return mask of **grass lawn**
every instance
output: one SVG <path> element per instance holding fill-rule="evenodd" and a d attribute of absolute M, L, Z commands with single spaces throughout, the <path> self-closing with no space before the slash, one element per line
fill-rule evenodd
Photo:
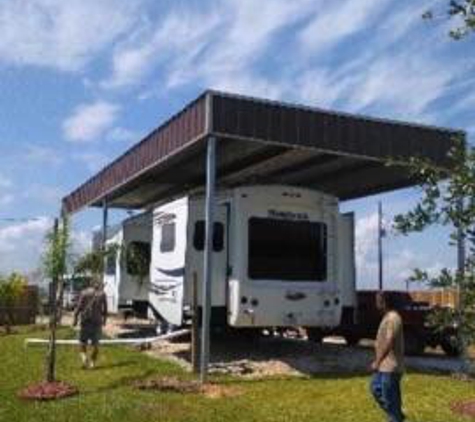
<path fill-rule="evenodd" d="M 39 336 L 38 332 L 0 337 L 0 421 L 42 421 L 113 422 L 168 421 L 257 421 L 261 422 L 296 421 L 340 422 L 347 421 L 367 422 L 384 420 L 383 416 L 373 403 L 367 392 L 368 376 L 328 377 L 316 377 L 309 379 L 298 379 L 254 381 L 221 380 L 228 384 L 238 386 L 243 394 L 232 398 L 211 399 L 202 396 L 138 391 L 130 386 L 131 381 L 161 375 L 176 375 L 189 377 L 172 364 L 153 359 L 130 349 L 118 347 L 103 349 L 99 368 L 92 371 L 80 370 L 77 352 L 71 348 L 60 348 L 58 359 L 58 378 L 74 384 L 81 390 L 79 396 L 54 402 L 36 403 L 22 401 L 16 398 L 17 391 L 28 384 L 42 379 L 44 362 L 44 349 L 37 347 L 24 351 L 23 342 L 26 337 Z M 410 373 L 405 377 L 403 385 L 408 416 L 411 422 L 447 422 L 468 420 L 452 414 L 448 406 L 453 400 L 475 398 L 475 383 L 465 383 L 441 376 Z"/>

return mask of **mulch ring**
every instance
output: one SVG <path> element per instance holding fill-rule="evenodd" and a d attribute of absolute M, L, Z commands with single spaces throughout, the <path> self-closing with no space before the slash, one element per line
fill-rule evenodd
<path fill-rule="evenodd" d="M 36 400 L 43 401 L 59 399 L 75 395 L 79 392 L 77 388 L 69 384 L 59 381 L 54 382 L 41 382 L 37 384 L 33 384 L 18 392 L 18 397 L 22 399 L 29 400 Z"/>
<path fill-rule="evenodd" d="M 229 397 L 235 397 L 242 394 L 242 390 L 236 387 L 213 383 L 202 385 L 197 381 L 191 380 L 184 380 L 173 377 L 163 377 L 161 378 L 156 378 L 143 381 L 138 381 L 133 383 L 134 387 L 141 390 L 153 390 L 167 392 L 174 392 L 184 394 L 201 394 L 208 398 L 215 399 Z"/>
<path fill-rule="evenodd" d="M 463 416 L 468 417 L 475 419 L 475 399 L 470 400 L 455 402 L 451 405 L 451 409 L 453 412 Z"/>

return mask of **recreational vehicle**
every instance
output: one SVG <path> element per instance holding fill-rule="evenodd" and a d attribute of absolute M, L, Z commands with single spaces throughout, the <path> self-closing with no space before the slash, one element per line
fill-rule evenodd
<path fill-rule="evenodd" d="M 145 213 L 125 219 L 119 227 L 111 229 L 106 241 L 106 248 L 115 249 L 115 253 L 107 254 L 104 271 L 104 290 L 106 294 L 109 312 L 116 313 L 123 308 L 132 308 L 137 312 L 146 314 L 148 305 L 149 285 L 149 277 L 148 273 L 143 274 L 139 267 L 138 263 L 149 268 L 150 264 L 150 248 L 152 234 L 151 213 Z"/>
<path fill-rule="evenodd" d="M 243 328 L 288 327 L 328 328 L 338 326 L 343 319 L 351 319 L 356 301 L 354 263 L 353 214 L 340 214 L 337 198 L 323 193 L 301 188 L 274 185 L 242 187 L 217 192 L 217 205 L 214 213 L 213 256 L 211 300 L 212 304 L 211 325 Z M 198 307 L 202 302 L 203 258 L 205 241 L 204 196 L 191 195 L 155 206 L 153 210 L 153 232 L 150 277 L 149 306 L 167 324 L 181 326 L 187 323 L 196 285 Z"/>

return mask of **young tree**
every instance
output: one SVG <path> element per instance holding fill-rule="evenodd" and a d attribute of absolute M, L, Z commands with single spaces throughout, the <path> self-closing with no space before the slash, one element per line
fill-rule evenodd
<path fill-rule="evenodd" d="M 4 325 L 6 334 L 11 333 L 11 328 L 14 324 L 14 307 L 17 301 L 24 293 L 26 288 L 27 282 L 25 277 L 17 273 L 13 273 L 7 277 L 0 277 L 0 310 L 3 309 L 4 321 Z"/>
<path fill-rule="evenodd" d="M 475 342 L 475 280 L 475 148 L 466 146 L 464 139 L 456 139 L 448 157 L 452 165 L 449 169 L 438 166 L 426 159 L 414 158 L 410 160 L 409 167 L 413 175 L 419 180 L 422 191 L 422 197 L 417 205 L 410 211 L 395 217 L 395 228 L 402 233 L 420 232 L 430 226 L 438 224 L 449 227 L 451 231 L 448 243 L 453 246 L 457 245 L 465 250 L 466 256 L 458 265 L 457 269 L 443 268 L 439 274 L 431 275 L 426 270 L 416 269 L 410 280 L 426 282 L 430 287 L 455 289 L 458 293 L 458 303 L 455 310 L 441 309 L 433 313 L 432 323 L 441 329 L 450 326 L 456 327 L 458 335 L 453 338 L 454 346 L 460 348 L 464 357 L 464 369 L 468 370 L 469 362 L 465 353 L 468 346 Z"/>
<path fill-rule="evenodd" d="M 69 237 L 69 225 L 67 219 L 62 219 L 61 225 L 56 218 L 53 230 L 46 235 L 46 249 L 43 262 L 45 276 L 51 280 L 51 285 L 50 334 L 49 344 L 46 362 L 46 378 L 48 382 L 55 382 L 56 353 L 56 334 L 58 322 L 58 318 L 62 303 L 62 299 L 64 288 L 64 276 L 67 271 L 70 244 Z"/>

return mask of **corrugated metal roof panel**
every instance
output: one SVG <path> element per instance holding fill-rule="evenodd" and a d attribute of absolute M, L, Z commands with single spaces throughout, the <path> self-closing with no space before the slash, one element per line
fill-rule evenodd
<path fill-rule="evenodd" d="M 133 147 L 63 199 L 63 211 L 73 213 L 86 206 L 97 205 L 105 198 L 113 205 L 120 207 L 142 207 L 155 200 L 163 199 L 166 195 L 183 193 L 188 189 L 200 187 L 204 182 L 205 138 L 210 134 L 218 137 L 218 175 L 223 183 L 237 184 L 260 179 L 268 183 L 290 183 L 325 190 L 344 199 L 356 197 L 410 185 L 413 181 L 403 168 L 386 169 L 385 160 L 390 157 L 404 160 L 415 155 L 427 157 L 442 165 L 448 165 L 447 154 L 455 135 L 461 135 L 459 131 L 373 118 L 211 91 L 207 91 Z M 297 156 L 288 152 L 296 147 L 308 151 L 308 160 L 305 153 Z"/>

